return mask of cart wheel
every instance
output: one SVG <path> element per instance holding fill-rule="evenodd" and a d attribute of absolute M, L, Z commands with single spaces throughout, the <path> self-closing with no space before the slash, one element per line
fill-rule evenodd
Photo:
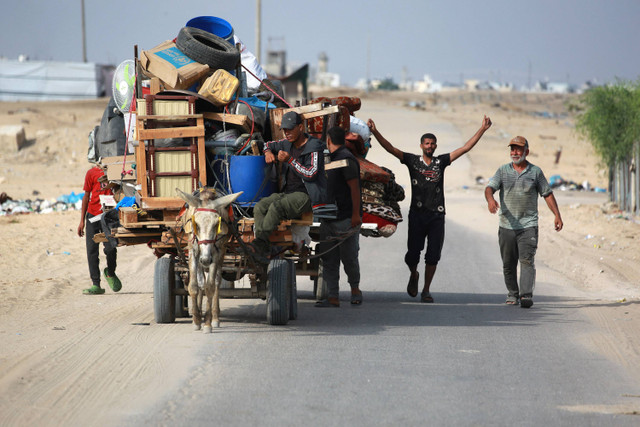
<path fill-rule="evenodd" d="M 287 262 L 291 265 L 290 272 L 290 277 L 288 290 L 290 295 L 289 300 L 289 320 L 293 320 L 297 319 L 298 315 L 297 298 L 297 292 L 296 269 L 296 263 L 290 260 Z"/>
<path fill-rule="evenodd" d="M 328 291 L 325 283 L 323 279 L 323 263 L 321 259 L 319 259 L 318 264 L 318 273 L 314 280 L 314 294 L 317 301 L 320 301 L 328 298 Z"/>
<path fill-rule="evenodd" d="M 175 287 L 175 282 L 174 261 L 169 257 L 165 256 L 156 260 L 154 275 L 154 307 L 155 321 L 158 323 L 174 323 L 176 311 L 175 305 L 176 299 L 173 290 Z"/>
<path fill-rule="evenodd" d="M 274 259 L 269 263 L 267 274 L 267 320 L 270 325 L 284 325 L 288 323 L 289 315 L 290 293 L 288 287 L 291 269 L 286 260 L 278 259 Z"/>
<path fill-rule="evenodd" d="M 188 308 L 188 299 L 189 299 L 187 295 L 175 295 L 175 318 L 184 318 L 189 317 Z M 184 289 L 184 284 L 180 272 L 175 272 L 175 289 Z"/>
<path fill-rule="evenodd" d="M 220 287 L 220 289 L 234 289 L 235 287 L 235 281 L 233 280 L 228 280 L 223 277 L 221 280 Z"/>

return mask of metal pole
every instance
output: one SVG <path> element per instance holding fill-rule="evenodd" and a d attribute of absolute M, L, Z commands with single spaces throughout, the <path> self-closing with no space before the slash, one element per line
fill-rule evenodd
<path fill-rule="evenodd" d="M 261 0 L 256 0 L 256 46 L 255 51 L 256 49 L 255 55 L 258 63 L 261 63 Z"/>
<path fill-rule="evenodd" d="M 86 43 L 86 35 L 85 14 L 85 4 L 84 0 L 81 0 L 81 9 L 82 39 L 82 50 L 83 62 L 85 63 L 87 62 Z"/>

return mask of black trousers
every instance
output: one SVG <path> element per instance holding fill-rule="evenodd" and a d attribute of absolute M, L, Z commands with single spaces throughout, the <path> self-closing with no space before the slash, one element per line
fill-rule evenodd
<path fill-rule="evenodd" d="M 94 242 L 93 239 L 94 235 L 102 231 L 101 221 L 89 222 L 93 215 L 87 214 L 85 222 L 85 231 L 87 258 L 90 276 L 93 285 L 100 286 L 100 280 L 101 274 L 99 264 L 99 243 Z M 117 251 L 116 246 L 109 242 L 103 243 L 103 251 L 106 256 L 108 272 L 109 276 L 114 276 L 117 264 Z"/>
<path fill-rule="evenodd" d="M 429 265 L 437 265 L 440 259 L 445 237 L 445 214 L 438 212 L 420 212 L 409 210 L 409 217 L 407 249 L 405 256 L 405 262 L 410 268 L 414 268 L 419 264 L 420 255 L 427 241 L 427 249 L 425 255 L 425 263 Z"/>

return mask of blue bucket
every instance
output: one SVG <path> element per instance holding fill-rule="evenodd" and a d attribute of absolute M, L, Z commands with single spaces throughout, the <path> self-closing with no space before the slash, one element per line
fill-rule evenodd
<path fill-rule="evenodd" d="M 231 191 L 234 193 L 241 191 L 245 192 L 236 201 L 242 206 L 254 206 L 260 199 L 268 196 L 273 193 L 273 183 L 267 175 L 269 169 L 263 156 L 245 155 L 247 156 L 231 156 L 229 163 L 229 172 Z"/>
<path fill-rule="evenodd" d="M 226 40 L 231 44 L 235 46 L 233 36 L 234 34 L 232 25 L 224 19 L 212 16 L 200 16 L 191 19 L 187 22 L 186 26 L 200 29 L 206 31 Z"/>

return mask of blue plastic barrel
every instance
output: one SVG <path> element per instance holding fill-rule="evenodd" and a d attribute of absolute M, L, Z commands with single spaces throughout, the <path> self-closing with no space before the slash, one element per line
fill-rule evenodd
<path fill-rule="evenodd" d="M 270 169 L 267 165 L 264 156 L 245 155 L 247 156 L 231 156 L 229 162 L 229 176 L 232 192 L 235 193 L 241 191 L 245 192 L 236 201 L 242 206 L 254 206 L 257 201 L 272 194 L 273 192 L 273 183 L 269 178 L 268 174 Z"/>
<path fill-rule="evenodd" d="M 200 16 L 191 19 L 187 22 L 186 26 L 200 29 L 206 31 L 226 40 L 231 44 L 235 46 L 233 37 L 234 33 L 233 28 L 230 23 L 225 20 L 224 19 L 212 16 Z"/>

